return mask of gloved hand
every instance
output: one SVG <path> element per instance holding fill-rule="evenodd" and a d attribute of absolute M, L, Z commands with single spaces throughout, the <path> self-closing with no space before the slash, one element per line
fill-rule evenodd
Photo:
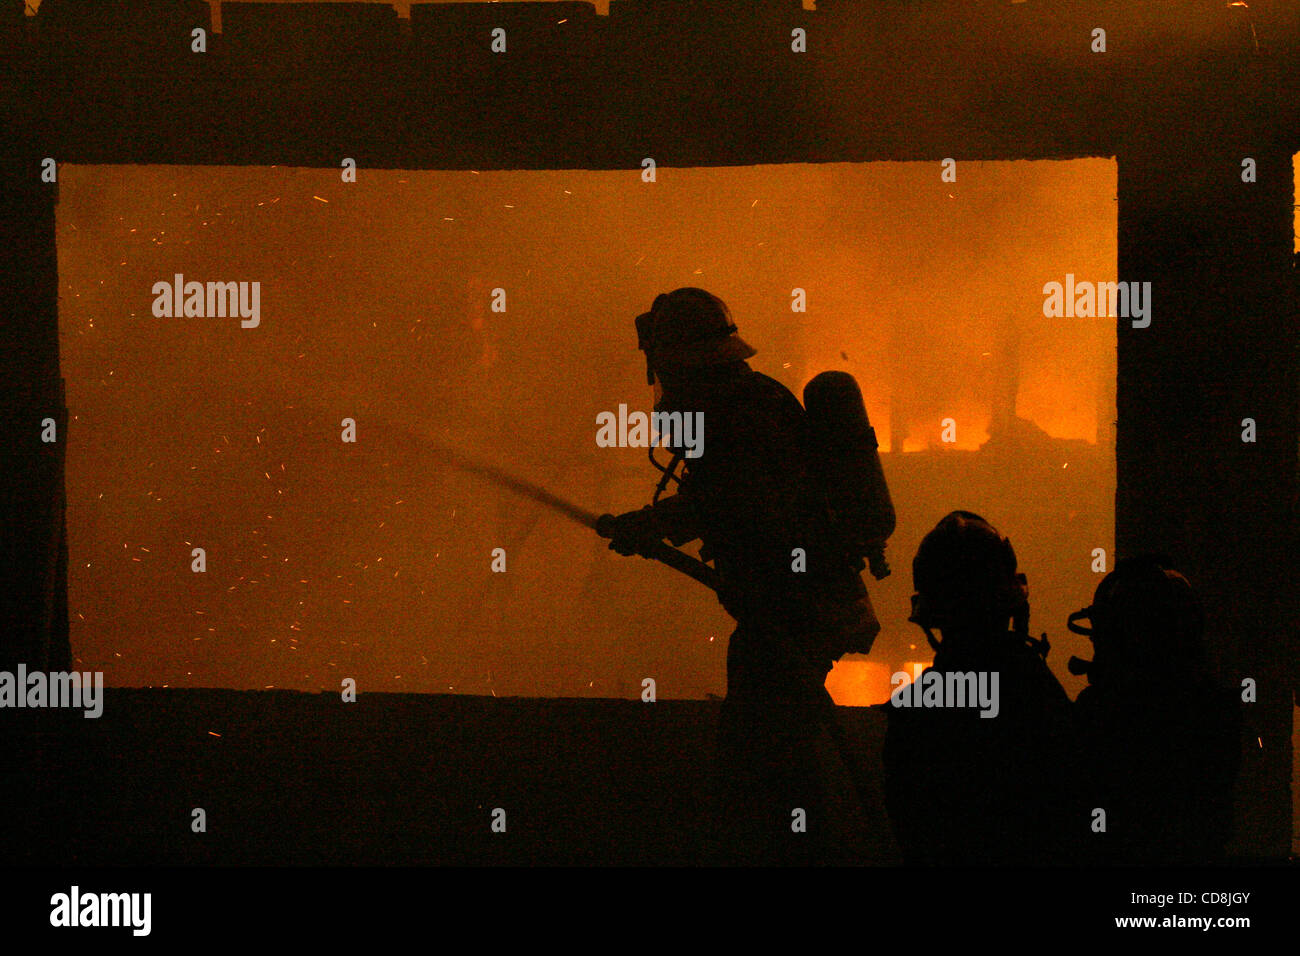
<path fill-rule="evenodd" d="M 664 534 L 658 526 L 653 507 L 648 505 L 641 509 L 618 515 L 607 514 L 600 517 L 597 522 L 596 529 L 598 534 L 610 539 L 609 549 L 626 556 L 641 553 L 647 546 L 662 541 Z"/>

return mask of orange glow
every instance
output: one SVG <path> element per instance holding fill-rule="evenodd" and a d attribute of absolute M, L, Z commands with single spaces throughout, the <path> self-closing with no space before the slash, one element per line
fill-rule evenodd
<path fill-rule="evenodd" d="M 1116 164 L 1102 159 L 1037 163 L 967 163 L 958 183 L 941 183 L 930 162 L 664 169 L 654 190 L 622 171 L 368 171 L 365 190 L 342 184 L 332 169 L 71 166 L 59 172 L 60 359 L 77 428 L 67 450 L 70 634 L 77 656 L 114 686 L 161 685 L 324 690 L 351 676 L 368 689 L 534 696 L 639 696 L 641 678 L 654 675 L 664 696 L 695 699 L 724 693 L 729 620 L 712 593 L 652 563 L 620 559 L 584 527 L 438 464 L 429 449 L 440 446 L 530 480 L 595 512 L 631 510 L 647 503 L 655 481 L 641 450 L 596 447 L 596 414 L 652 403 L 632 323 L 658 293 L 693 284 L 720 295 L 758 354 L 750 364 L 797 392 L 819 371 L 845 369 L 857 378 L 882 449 L 899 523 L 887 553 L 894 575 L 867 583 L 882 629 L 870 659 L 840 662 L 827 685 L 843 704 L 882 702 L 919 632 L 908 622 L 911 559 L 923 534 L 954 507 L 981 512 L 1012 538 L 1035 593 L 1034 614 L 1057 644 L 1054 666 L 1088 650 L 1061 623 L 1096 587 L 1083 555 L 1113 544 L 1113 434 L 1115 363 L 1115 322 L 1043 317 L 1043 284 L 1071 273 L 1097 282 L 1116 279 Z M 150 287 L 179 273 L 205 281 L 259 281 L 264 288 L 261 326 L 245 330 L 236 319 L 155 317 Z M 508 574 L 493 574 L 487 557 L 498 547 L 509 554 Z M 193 547 L 207 549 L 207 572 L 190 573 Z M 356 419 L 356 444 L 339 441 L 343 417 Z M 792 311 L 792 289 L 804 289 L 807 312 Z M 956 442 L 942 442 L 943 419 L 954 419 Z M 494 289 L 508 292 L 508 308 L 493 309 Z"/>
<path fill-rule="evenodd" d="M 827 690 L 836 704 L 843 706 L 870 706 L 882 704 L 889 700 L 891 690 L 889 669 L 885 664 L 859 659 L 842 659 L 835 662 L 825 684 Z"/>
<path fill-rule="evenodd" d="M 1294 206 L 1293 227 L 1294 241 L 1293 245 L 1295 253 L 1300 254 L 1300 202 Z M 1293 178 L 1297 191 L 1300 192 L 1300 152 L 1293 155 Z"/>
<path fill-rule="evenodd" d="M 894 672 L 887 664 L 853 658 L 846 658 L 835 662 L 825 684 L 827 690 L 836 704 L 842 706 L 873 706 L 887 703 L 895 689 Z M 906 686 L 914 681 L 931 662 L 904 662 L 901 672 L 905 678 L 898 686 Z"/>
<path fill-rule="evenodd" d="M 915 681 L 925 669 L 931 666 L 932 661 L 908 661 L 903 664 L 903 672 L 908 677 L 903 686 L 909 684 Z"/>
<path fill-rule="evenodd" d="M 931 450 L 948 450 L 977 451 L 989 438 L 990 417 L 988 410 L 972 406 L 962 406 L 938 419 L 914 424 L 912 430 L 904 441 L 902 450 L 907 453 Z M 945 419 L 952 419 L 953 441 L 944 441 Z M 882 449 L 890 450 L 882 440 Z"/>

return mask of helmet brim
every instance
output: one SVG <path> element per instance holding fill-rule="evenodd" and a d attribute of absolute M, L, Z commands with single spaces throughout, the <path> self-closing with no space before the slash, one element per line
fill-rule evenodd
<path fill-rule="evenodd" d="M 691 368 L 721 365 L 750 358 L 757 354 L 757 350 L 734 333 L 725 338 L 712 341 L 660 348 L 655 350 L 654 361 L 656 366 L 666 368 Z"/>

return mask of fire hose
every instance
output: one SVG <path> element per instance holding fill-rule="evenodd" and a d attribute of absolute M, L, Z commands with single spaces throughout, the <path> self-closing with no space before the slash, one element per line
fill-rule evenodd
<path fill-rule="evenodd" d="M 539 503 L 596 532 L 603 538 L 613 538 L 612 515 L 599 515 L 555 495 L 541 486 L 484 463 L 471 460 L 445 449 L 438 449 L 433 455 L 460 471 L 482 478 L 510 491 Z M 713 589 L 717 589 L 717 572 L 705 563 L 684 553 L 663 541 L 638 543 L 636 553 L 648 559 L 657 561 Z"/>

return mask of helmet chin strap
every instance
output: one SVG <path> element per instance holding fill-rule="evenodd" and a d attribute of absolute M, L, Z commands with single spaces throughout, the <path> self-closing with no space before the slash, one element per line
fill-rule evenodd
<path fill-rule="evenodd" d="M 941 641 L 935 637 L 932 628 L 926 625 L 921 625 L 922 629 L 926 636 L 928 642 L 934 652 L 939 653 L 941 646 Z"/>
<path fill-rule="evenodd" d="M 912 610 L 908 620 L 918 625 L 926 635 L 927 641 L 934 652 L 938 653 L 942 642 L 934 635 L 934 628 L 938 625 L 925 600 L 920 593 L 914 593 L 911 598 Z"/>
<path fill-rule="evenodd" d="M 1039 639 L 1030 638 L 1028 629 L 1029 611 L 1028 601 L 1018 604 L 1011 614 L 1011 631 L 1020 642 L 1036 651 L 1045 660 L 1050 650 L 1050 643 L 1045 632 Z M 913 595 L 913 613 L 909 620 L 921 627 L 932 650 L 937 654 L 946 642 L 934 634 L 936 629 L 943 630 L 943 622 L 925 611 L 919 595 Z"/>

